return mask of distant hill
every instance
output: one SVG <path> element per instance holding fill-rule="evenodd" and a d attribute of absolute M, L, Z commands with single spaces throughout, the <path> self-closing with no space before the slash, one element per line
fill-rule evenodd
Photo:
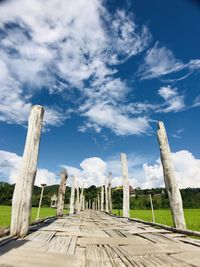
<path fill-rule="evenodd" d="M 168 208 L 169 206 L 168 198 L 164 188 L 143 189 L 137 188 L 135 189 L 131 188 L 130 193 L 131 193 L 130 202 L 132 209 L 149 209 L 150 207 L 149 194 L 153 195 L 152 196 L 154 207 L 156 209 Z M 200 208 L 200 188 L 188 188 L 180 190 L 182 195 L 184 208 Z M 10 183 L 0 182 L 0 205 L 11 205 L 12 197 L 14 189 L 14 185 L 8 184 Z M 112 188 L 112 200 L 114 209 L 122 209 L 123 187 L 118 187 L 116 188 Z M 46 186 L 44 190 L 44 194 L 42 204 L 44 206 L 50 206 L 51 200 L 51 196 L 58 193 L 59 185 L 52 185 L 50 186 Z M 101 188 L 93 185 L 88 188 L 84 190 L 86 201 L 89 199 L 94 199 L 99 192 L 100 194 Z M 38 206 L 41 191 L 41 187 L 35 186 L 34 185 L 32 206 Z M 66 189 L 65 200 L 65 204 L 69 204 L 70 200 L 70 196 L 71 188 L 67 186 Z"/>

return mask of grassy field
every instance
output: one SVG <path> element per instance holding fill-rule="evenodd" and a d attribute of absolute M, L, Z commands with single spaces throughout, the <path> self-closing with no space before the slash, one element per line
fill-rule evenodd
<path fill-rule="evenodd" d="M 188 229 L 200 231 L 200 209 L 185 209 L 184 211 L 187 227 Z M 170 210 L 155 210 L 155 219 L 157 223 L 165 224 L 166 225 L 172 226 L 172 219 Z M 0 206 L 0 227 L 5 227 L 10 225 L 11 210 L 11 206 Z M 151 210 L 131 210 L 130 214 L 131 218 L 137 218 L 148 221 L 152 221 L 152 217 Z M 51 208 L 47 207 L 42 207 L 40 211 L 40 218 L 48 217 L 49 216 L 54 216 L 56 213 L 56 209 Z M 32 214 L 31 221 L 33 222 L 36 218 L 37 212 L 37 208 L 33 207 L 32 210 Z M 120 215 L 122 215 L 122 210 L 118 211 L 119 210 L 113 210 L 113 214 Z M 64 213 L 67 214 L 69 210 L 65 210 Z"/>
<path fill-rule="evenodd" d="M 9 206 L 0 206 L 0 227 L 6 227 L 10 225 L 11 211 L 11 207 Z M 40 218 L 44 218 L 50 216 L 55 216 L 56 214 L 56 209 L 48 207 L 41 207 L 40 214 Z M 38 208 L 34 207 L 32 209 L 32 213 L 31 220 L 32 222 L 35 221 L 37 214 L 37 212 Z M 66 214 L 69 212 L 66 210 L 63 212 Z"/>
<path fill-rule="evenodd" d="M 184 209 L 185 218 L 187 227 L 187 229 L 193 230 L 200 231 L 200 209 Z M 170 210 L 155 210 L 155 220 L 158 224 L 159 223 L 171 226 L 173 225 L 172 218 Z M 152 221 L 152 215 L 151 210 L 131 210 L 130 215 L 131 218 L 138 218 L 147 221 Z M 122 210 L 120 210 L 120 214 L 119 214 L 118 210 L 113 210 L 113 214 L 119 215 L 122 215 Z"/>

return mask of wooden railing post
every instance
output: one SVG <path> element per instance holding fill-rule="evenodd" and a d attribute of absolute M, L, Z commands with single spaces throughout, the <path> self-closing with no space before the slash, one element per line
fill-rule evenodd
<path fill-rule="evenodd" d="M 79 211 L 83 210 L 83 203 L 84 205 L 83 201 L 84 195 L 83 196 L 84 188 L 84 181 L 81 189 L 80 201 L 79 210 L 77 211 Z"/>
<path fill-rule="evenodd" d="M 101 211 L 104 211 L 104 186 L 102 186 L 101 189 Z"/>
<path fill-rule="evenodd" d="M 70 205 L 70 215 L 73 215 L 74 213 L 74 204 L 75 200 L 74 202 L 75 198 L 75 189 L 76 177 L 74 176 L 72 176 L 72 183 L 71 190 Z"/>
<path fill-rule="evenodd" d="M 68 177 L 66 169 L 63 169 L 61 172 L 60 177 L 61 175 L 61 180 L 59 188 L 58 196 L 57 209 L 57 216 L 63 216 L 64 205 L 65 195 L 66 187 L 67 177 Z"/>
<path fill-rule="evenodd" d="M 108 202 L 108 192 L 107 179 L 105 181 L 105 210 L 108 214 L 109 211 Z"/>
<path fill-rule="evenodd" d="M 82 205 L 82 210 L 85 210 L 86 208 L 85 200 L 85 196 L 83 194 L 82 202 L 83 200 Z"/>
<path fill-rule="evenodd" d="M 128 167 L 127 163 L 126 154 L 122 153 L 121 154 L 122 171 L 123 188 L 123 217 L 129 217 L 130 213 L 130 205 L 129 192 L 129 188 L 128 171 Z"/>
<path fill-rule="evenodd" d="M 108 183 L 108 197 L 109 209 L 109 213 L 112 213 L 112 197 L 111 186 L 112 174 L 113 173 L 109 172 Z"/>
<path fill-rule="evenodd" d="M 186 229 L 186 227 L 183 209 L 182 199 L 178 185 L 175 176 L 175 174 L 172 161 L 170 148 L 166 132 L 164 125 L 162 121 L 158 122 L 158 129 L 157 133 L 160 149 L 161 163 L 162 161 L 164 180 L 167 191 L 171 209 L 172 214 L 175 228 L 179 228 L 182 229 Z"/>
<path fill-rule="evenodd" d="M 100 210 L 100 194 L 98 192 L 97 197 L 97 209 Z"/>
<path fill-rule="evenodd" d="M 80 210 L 80 200 L 79 189 L 79 185 L 76 177 L 76 211 L 79 212 Z"/>
<path fill-rule="evenodd" d="M 12 235 L 16 235 L 22 237 L 26 235 L 29 227 L 31 210 L 32 202 L 32 195 L 37 169 L 37 163 L 39 150 L 39 146 L 44 112 L 43 106 L 36 105 L 32 107 L 28 123 L 28 128 L 25 146 L 19 174 L 17 178 L 12 201 L 12 211 L 10 233 Z"/>

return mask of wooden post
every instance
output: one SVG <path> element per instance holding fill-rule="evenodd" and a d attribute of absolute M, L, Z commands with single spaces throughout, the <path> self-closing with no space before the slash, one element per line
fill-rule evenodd
<path fill-rule="evenodd" d="M 83 200 L 82 209 L 83 210 L 87 209 L 86 208 L 85 203 L 85 196 L 83 194 L 82 202 Z"/>
<path fill-rule="evenodd" d="M 76 177 L 74 176 L 72 176 L 72 183 L 71 190 L 70 205 L 70 215 L 73 215 L 74 213 L 74 207 L 75 193 L 75 189 Z"/>
<path fill-rule="evenodd" d="M 79 212 L 80 210 L 80 198 L 79 191 L 79 187 L 78 182 L 76 177 L 76 211 Z"/>
<path fill-rule="evenodd" d="M 97 198 L 95 198 L 95 210 L 97 210 Z"/>
<path fill-rule="evenodd" d="M 40 219 L 39 218 L 40 210 L 42 202 L 43 194 L 44 190 L 44 186 L 45 188 L 46 184 L 41 184 L 42 190 L 41 188 L 41 193 L 39 203 L 37 214 L 36 220 Z"/>
<path fill-rule="evenodd" d="M 68 177 L 66 169 L 63 169 L 61 172 L 61 182 L 59 188 L 58 196 L 57 209 L 57 216 L 63 216 L 64 204 L 65 197 L 66 185 L 67 177 Z"/>
<path fill-rule="evenodd" d="M 128 167 L 127 163 L 126 154 L 122 153 L 121 154 L 122 171 L 123 188 L 123 217 L 129 217 L 130 211 L 130 205 L 129 192 L 129 188 L 128 171 Z"/>
<path fill-rule="evenodd" d="M 111 186 L 112 174 L 113 173 L 109 172 L 108 183 L 108 197 L 109 209 L 109 213 L 112 213 L 112 197 Z"/>
<path fill-rule="evenodd" d="M 37 164 L 39 149 L 40 138 L 41 134 L 42 124 L 44 114 L 44 110 L 42 106 L 36 105 L 32 107 L 31 112 L 29 117 L 28 128 L 25 146 L 19 174 L 16 183 L 13 196 L 12 203 L 12 211 L 10 233 L 12 235 L 16 235 L 22 237 L 26 235 L 29 227 L 30 217 L 31 213 L 32 199 L 32 193 L 36 175 L 37 169 Z"/>
<path fill-rule="evenodd" d="M 150 202 L 152 213 L 152 222 L 156 223 L 155 222 L 155 218 L 154 211 L 152 198 L 151 194 L 149 194 Z"/>
<path fill-rule="evenodd" d="M 105 181 L 105 210 L 108 214 L 109 211 L 108 202 L 108 192 L 107 179 Z"/>
<path fill-rule="evenodd" d="M 100 194 L 98 192 L 97 197 L 97 209 L 100 210 Z"/>
<path fill-rule="evenodd" d="M 84 181 L 83 183 L 81 191 L 80 200 L 79 211 L 78 209 L 79 213 L 82 209 L 83 211 L 83 200 L 84 194 L 83 196 L 84 188 Z"/>
<path fill-rule="evenodd" d="M 104 211 L 104 186 L 102 186 L 101 189 L 101 211 Z"/>
<path fill-rule="evenodd" d="M 161 160 L 163 168 L 163 172 L 165 184 L 167 191 L 173 218 L 174 226 L 181 229 L 186 229 L 185 219 L 184 216 L 182 200 L 179 188 L 176 180 L 172 161 L 170 148 L 164 124 L 162 121 L 158 122 L 158 129 L 157 134 L 160 148 L 160 152 Z"/>

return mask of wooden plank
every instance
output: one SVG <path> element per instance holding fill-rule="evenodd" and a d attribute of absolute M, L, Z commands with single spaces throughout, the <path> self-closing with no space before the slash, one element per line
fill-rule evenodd
<path fill-rule="evenodd" d="M 107 238 L 101 237 L 93 237 L 89 238 L 79 238 L 77 244 L 80 245 L 100 245 L 128 245 L 136 243 L 139 243 L 144 244 L 148 242 L 144 239 L 140 239 L 136 237 L 127 238 L 123 238 L 117 237 L 118 238 L 108 237 Z"/>
<path fill-rule="evenodd" d="M 72 237 L 71 242 L 70 242 L 67 254 L 70 255 L 74 255 L 75 253 L 77 241 L 77 237 Z"/>

